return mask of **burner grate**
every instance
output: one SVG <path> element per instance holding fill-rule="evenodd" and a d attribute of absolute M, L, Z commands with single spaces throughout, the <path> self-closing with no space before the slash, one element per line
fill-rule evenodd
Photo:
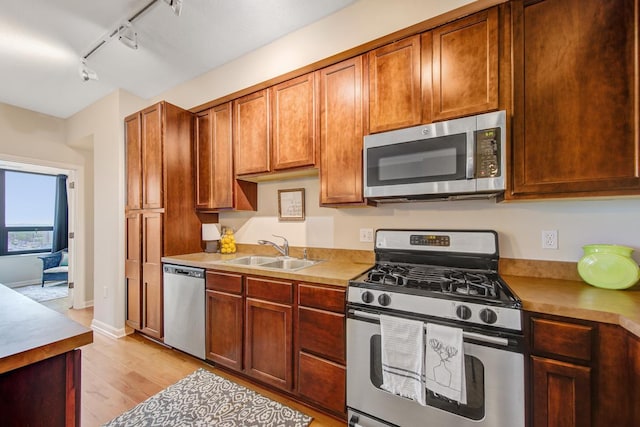
<path fill-rule="evenodd" d="M 490 272 L 478 271 L 427 265 L 421 266 L 382 264 L 374 267 L 368 274 L 368 282 L 388 286 L 398 286 L 415 288 L 426 291 L 456 294 L 487 299 L 500 299 L 498 281 L 492 278 Z"/>

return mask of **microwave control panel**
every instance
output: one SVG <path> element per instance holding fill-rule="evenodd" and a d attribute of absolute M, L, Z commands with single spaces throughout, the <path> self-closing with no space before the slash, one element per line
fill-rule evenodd
<path fill-rule="evenodd" d="M 500 132 L 500 128 L 486 129 L 475 131 L 476 154 L 475 159 L 475 178 L 491 178 L 501 176 L 500 164 L 501 154 L 500 140 L 501 142 Z"/>

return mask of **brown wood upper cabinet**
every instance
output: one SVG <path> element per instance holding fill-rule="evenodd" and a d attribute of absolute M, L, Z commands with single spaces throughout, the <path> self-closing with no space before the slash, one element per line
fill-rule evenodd
<path fill-rule="evenodd" d="M 427 73 L 422 85 L 428 85 L 428 72 L 432 73 L 432 120 L 436 121 L 494 110 L 498 110 L 499 92 L 499 45 L 500 41 L 498 8 L 495 7 L 436 28 L 423 36 L 423 67 Z"/>
<path fill-rule="evenodd" d="M 636 194 L 640 193 L 638 106 L 639 71 L 638 66 L 638 2 L 634 0 L 612 0 L 604 2 L 599 0 L 527 1 L 513 1 L 514 87 L 513 147 L 513 187 L 507 196 L 513 198 L 544 198 Z"/>
<path fill-rule="evenodd" d="M 196 209 L 224 209 L 233 207 L 233 182 L 232 125 L 231 102 L 201 112 L 196 117 Z"/>
<path fill-rule="evenodd" d="M 268 90 L 264 89 L 237 99 L 233 101 L 233 137 L 235 174 L 239 176 L 270 172 L 270 151 L 271 139 Z"/>
<path fill-rule="evenodd" d="M 421 51 L 420 36 L 417 35 L 374 50 L 368 53 L 369 95 L 369 131 L 373 133 L 418 125 L 423 122 L 422 113 L 421 84 Z"/>
<path fill-rule="evenodd" d="M 302 167 L 315 166 L 317 149 L 316 138 L 316 88 L 314 74 L 310 73 L 274 86 L 270 88 L 272 142 L 271 154 L 272 158 L 272 167 L 274 171 Z"/>
<path fill-rule="evenodd" d="M 228 102 L 201 112 L 196 115 L 195 148 L 196 209 L 200 211 L 214 211 L 234 209 L 239 210 L 257 210 L 257 187 L 255 183 L 237 181 L 234 176 L 233 165 L 232 124 L 232 103 Z"/>
<path fill-rule="evenodd" d="M 363 56 L 359 56 L 319 70 L 317 76 L 320 88 L 320 204 L 326 206 L 364 204 L 363 187 L 362 154 L 365 118 L 366 111 L 363 107 L 366 101 L 366 94 L 363 90 Z"/>

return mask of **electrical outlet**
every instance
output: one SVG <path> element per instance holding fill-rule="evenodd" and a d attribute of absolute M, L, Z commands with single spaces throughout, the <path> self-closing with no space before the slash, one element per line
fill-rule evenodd
<path fill-rule="evenodd" d="M 360 242 L 373 242 L 373 229 L 369 228 L 361 228 L 360 231 Z"/>
<path fill-rule="evenodd" d="M 542 244 L 542 249 L 558 249 L 558 230 L 542 230 L 541 234 Z"/>
<path fill-rule="evenodd" d="M 108 298 L 108 288 L 109 287 L 105 286 L 103 288 L 103 298 Z"/>

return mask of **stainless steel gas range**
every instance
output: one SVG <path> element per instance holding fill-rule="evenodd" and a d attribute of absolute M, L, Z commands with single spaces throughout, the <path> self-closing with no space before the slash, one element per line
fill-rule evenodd
<path fill-rule="evenodd" d="M 525 413 L 523 339 L 520 301 L 498 274 L 498 237 L 494 231 L 454 230 L 377 230 L 375 241 L 375 265 L 369 272 L 349 283 L 347 298 L 347 401 L 349 425 L 367 427 L 377 426 L 482 427 L 525 427 Z M 451 400 L 426 388 L 425 405 L 383 390 L 381 325 L 380 315 L 422 321 L 425 327 L 430 323 L 463 330 L 464 380 L 466 384 L 466 403 Z"/>

